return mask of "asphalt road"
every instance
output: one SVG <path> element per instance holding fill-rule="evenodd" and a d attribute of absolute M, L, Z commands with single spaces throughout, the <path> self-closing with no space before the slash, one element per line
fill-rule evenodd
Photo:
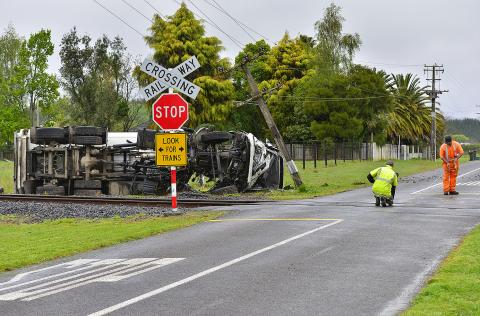
<path fill-rule="evenodd" d="M 462 165 L 458 196 L 444 196 L 440 185 L 441 173 L 437 171 L 403 179 L 397 191 L 396 204 L 393 208 L 376 208 L 370 190 L 366 188 L 317 199 L 274 203 L 270 205 L 238 207 L 222 221 L 208 222 L 185 229 L 84 254 L 0 275 L 0 315 L 143 315 L 394 315 L 405 308 L 440 262 L 468 231 L 480 222 L 480 212 L 478 205 L 480 194 L 480 161 Z"/>

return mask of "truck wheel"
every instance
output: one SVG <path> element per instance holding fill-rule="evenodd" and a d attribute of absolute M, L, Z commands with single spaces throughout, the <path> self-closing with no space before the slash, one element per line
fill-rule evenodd
<path fill-rule="evenodd" d="M 102 145 L 103 143 L 102 137 L 98 136 L 77 136 L 77 135 L 73 137 L 73 143 L 79 145 Z"/>
<path fill-rule="evenodd" d="M 233 136 L 231 133 L 220 131 L 213 131 L 208 133 L 201 135 L 201 141 L 205 143 L 213 143 L 213 144 L 225 142 L 231 140 Z"/>
<path fill-rule="evenodd" d="M 106 129 L 104 128 L 92 126 L 78 126 L 73 128 L 73 134 L 77 136 L 98 136 L 102 137 Z"/>
<path fill-rule="evenodd" d="M 33 132 L 32 130 L 30 134 L 34 136 L 31 142 L 38 144 L 42 144 L 52 142 L 56 142 L 60 144 L 64 144 L 68 143 L 68 132 L 63 128 L 47 127 L 49 128 L 36 128 Z"/>
<path fill-rule="evenodd" d="M 42 195 L 65 195 L 65 188 L 64 186 L 46 185 L 44 186 L 38 186 L 36 189 L 36 193 Z"/>
<path fill-rule="evenodd" d="M 74 180 L 74 189 L 88 189 L 99 190 L 103 187 L 102 186 L 101 180 Z"/>
<path fill-rule="evenodd" d="M 138 131 L 137 136 L 137 146 L 142 149 L 154 149 L 155 147 L 155 136 L 157 132 L 156 130 L 148 129 L 143 129 Z"/>
<path fill-rule="evenodd" d="M 103 193 L 102 192 L 101 190 L 97 190 L 81 189 L 75 189 L 74 191 L 74 195 L 79 196 L 99 196 Z"/>

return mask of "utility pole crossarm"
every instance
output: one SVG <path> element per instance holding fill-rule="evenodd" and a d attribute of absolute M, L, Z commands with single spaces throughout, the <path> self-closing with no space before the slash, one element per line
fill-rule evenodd
<path fill-rule="evenodd" d="M 277 146 L 282 154 L 286 161 L 289 172 L 294 182 L 296 187 L 302 186 L 302 181 L 298 172 L 298 170 L 288 150 L 281 135 L 267 106 L 249 69 L 247 64 L 243 62 L 242 67 L 246 75 L 247 80 L 251 90 L 252 100 L 257 101 L 259 107 L 272 134 Z"/>

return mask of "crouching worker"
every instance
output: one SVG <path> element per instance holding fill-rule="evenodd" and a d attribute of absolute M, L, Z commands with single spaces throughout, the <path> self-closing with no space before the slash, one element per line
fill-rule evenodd
<path fill-rule="evenodd" d="M 393 169 L 394 162 L 390 160 L 386 162 L 386 166 L 377 168 L 373 170 L 368 174 L 367 178 L 373 185 L 372 190 L 376 200 L 375 205 L 380 207 L 380 203 L 384 207 L 388 205 L 391 206 L 393 205 L 393 201 L 395 194 L 396 186 L 398 186 L 398 175 Z"/>

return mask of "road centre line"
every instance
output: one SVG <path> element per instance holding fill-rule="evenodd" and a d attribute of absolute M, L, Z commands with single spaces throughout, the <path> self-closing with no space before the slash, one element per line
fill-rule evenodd
<path fill-rule="evenodd" d="M 411 194 L 416 194 L 423 191 L 430 189 L 437 186 L 441 185 L 444 182 L 439 182 L 441 183 L 438 183 L 423 189 L 410 193 Z M 472 170 L 463 174 L 458 176 L 457 179 L 461 178 L 469 174 L 477 171 L 480 170 L 480 168 L 479 168 Z"/>
<path fill-rule="evenodd" d="M 209 222 L 218 222 L 237 221 L 336 221 L 340 219 L 317 218 L 236 218 L 234 219 L 219 219 L 209 220 Z"/>
<path fill-rule="evenodd" d="M 178 281 L 159 288 L 114 305 L 88 315 L 91 316 L 99 316 L 108 314 L 144 300 L 177 287 L 212 273 L 228 267 L 245 260 L 260 254 L 271 250 L 291 242 L 309 235 L 326 228 L 337 224 L 343 221 L 341 218 L 333 222 L 316 228 L 295 236 L 289 238 L 274 244 L 247 254 L 211 268 Z"/>

